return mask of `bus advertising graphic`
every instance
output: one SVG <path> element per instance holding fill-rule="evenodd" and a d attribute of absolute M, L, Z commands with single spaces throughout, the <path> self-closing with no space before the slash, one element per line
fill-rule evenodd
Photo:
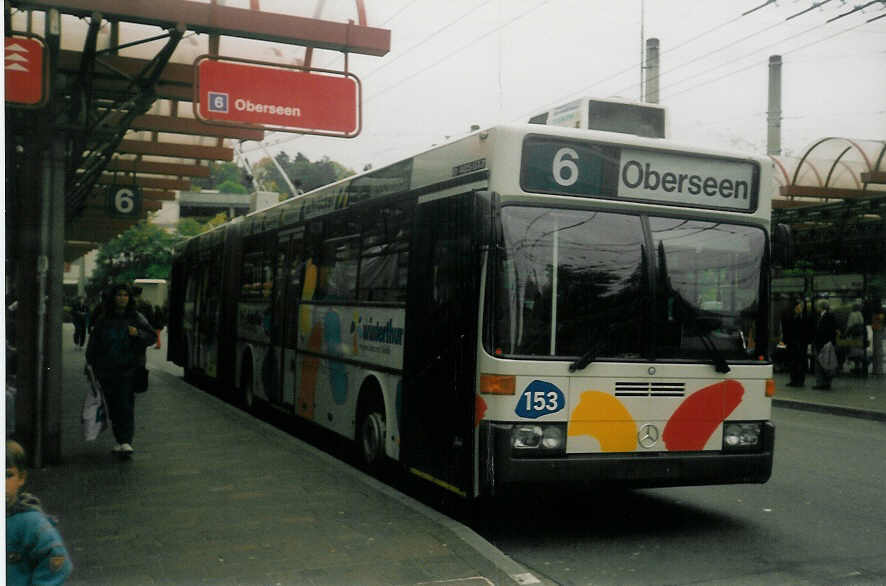
<path fill-rule="evenodd" d="M 329 135 L 351 138 L 360 132 L 359 108 L 360 92 L 358 79 L 352 74 L 319 70 L 307 71 L 262 63 L 200 57 L 195 64 L 197 83 L 194 107 L 196 116 L 204 122 L 231 125 L 258 125 L 270 130 Z"/>

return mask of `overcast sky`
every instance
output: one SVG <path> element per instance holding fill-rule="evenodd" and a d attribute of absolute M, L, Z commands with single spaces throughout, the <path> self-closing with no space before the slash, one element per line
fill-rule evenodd
<path fill-rule="evenodd" d="M 782 144 L 784 154 L 800 154 L 814 141 L 829 136 L 886 140 L 886 1 L 835 0 L 689 0 L 364 0 L 369 25 L 391 30 L 391 51 L 384 57 L 350 55 L 349 70 L 363 82 L 363 132 L 354 140 L 273 133 L 264 140 L 267 152 L 303 153 L 312 160 L 327 156 L 359 172 L 369 162 L 375 167 L 399 160 L 467 132 L 473 123 L 485 127 L 501 123 L 526 121 L 529 116 L 581 96 L 640 100 L 641 37 L 660 39 L 660 102 L 669 109 L 671 138 L 687 143 L 761 154 L 766 152 L 768 56 L 782 55 Z M 340 22 L 357 18 L 356 0 L 258 0 L 263 11 L 321 18 Z M 305 48 L 223 37 L 219 54 L 289 65 L 304 57 Z M 208 35 L 188 34 L 172 60 L 188 64 L 208 50 Z M 63 47 L 81 51 L 87 22 L 67 16 L 64 24 Z M 343 54 L 316 50 L 312 65 L 332 69 L 344 68 Z M 129 26 L 120 33 L 122 42 L 155 36 L 157 28 Z M 124 55 L 150 59 L 165 41 L 125 48 Z M 248 158 L 253 162 L 266 155 L 257 143 L 244 143 Z M 214 0 L 229 6 L 248 8 L 251 0 Z M 99 46 L 106 46 L 110 39 L 106 25 L 99 34 Z M 15 14 L 13 28 L 24 29 L 24 14 Z M 872 5 L 851 15 L 855 6 Z"/>
<path fill-rule="evenodd" d="M 468 131 L 471 124 L 485 126 L 526 120 L 530 115 L 580 96 L 640 100 L 641 21 L 643 36 L 660 40 L 660 102 L 669 109 L 671 137 L 682 142 L 765 154 L 768 69 L 769 55 L 783 56 L 782 143 L 785 154 L 799 153 L 814 140 L 828 136 L 886 139 L 886 18 L 867 22 L 886 13 L 884 2 L 827 23 L 864 2 L 780 0 L 743 16 L 766 0 L 446 0 L 366 0 L 368 25 L 391 29 L 391 52 L 383 57 L 350 56 L 349 69 L 363 81 L 363 129 L 360 137 L 348 139 L 272 134 L 264 142 L 270 152 L 302 153 L 314 160 L 326 155 L 359 172 L 367 162 L 376 167 L 403 158 Z M 327 0 L 320 17 L 332 20 L 356 18 L 353 0 Z M 344 67 L 341 54 L 316 52 L 313 64 L 334 69 Z M 293 13 L 284 3 L 262 0 L 261 9 Z M 253 162 L 265 154 L 254 143 L 244 146 Z M 288 58 L 296 58 L 304 49 L 290 48 Z M 822 5 L 790 20 L 815 4 Z"/>

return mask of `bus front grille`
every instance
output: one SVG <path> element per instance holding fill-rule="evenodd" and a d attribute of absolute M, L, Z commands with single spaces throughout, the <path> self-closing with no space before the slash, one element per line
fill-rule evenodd
<path fill-rule="evenodd" d="M 626 397 L 683 397 L 685 394 L 685 383 L 663 382 L 637 381 L 617 381 L 615 384 L 615 396 Z"/>

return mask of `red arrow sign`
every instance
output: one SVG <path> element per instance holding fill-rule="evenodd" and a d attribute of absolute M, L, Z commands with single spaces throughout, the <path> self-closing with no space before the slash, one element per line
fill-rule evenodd
<path fill-rule="evenodd" d="M 5 98 L 6 102 L 28 105 L 39 104 L 44 98 L 44 46 L 38 39 L 27 37 L 5 37 Z"/>
<path fill-rule="evenodd" d="M 197 65 L 198 89 L 196 113 L 203 121 L 261 125 L 270 130 L 290 130 L 308 133 L 327 134 L 349 137 L 355 136 L 359 131 L 358 117 L 359 91 L 357 78 L 347 73 L 319 73 L 255 64 L 203 58 Z"/>

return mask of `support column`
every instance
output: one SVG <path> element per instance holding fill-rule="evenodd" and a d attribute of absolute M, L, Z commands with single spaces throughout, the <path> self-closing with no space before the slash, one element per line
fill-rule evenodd
<path fill-rule="evenodd" d="M 781 105 L 781 69 L 782 61 L 780 55 L 772 55 L 769 59 L 769 74 L 768 103 L 767 124 L 768 128 L 767 137 L 767 155 L 781 155 L 781 120 L 782 116 Z"/>

